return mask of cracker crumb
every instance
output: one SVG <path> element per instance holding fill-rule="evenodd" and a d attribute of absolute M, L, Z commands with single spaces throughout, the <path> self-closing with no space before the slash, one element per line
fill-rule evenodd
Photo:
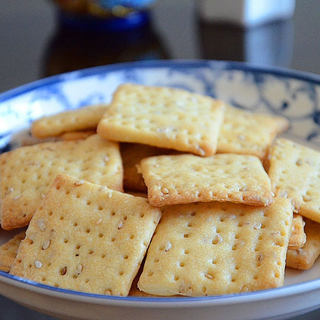
<path fill-rule="evenodd" d="M 257 261 L 261 263 L 262 262 L 264 258 L 262 254 L 258 254 L 257 257 Z"/>
<path fill-rule="evenodd" d="M 96 223 L 97 225 L 103 223 L 101 222 L 103 221 L 101 217 L 100 219 L 98 219 Z"/>

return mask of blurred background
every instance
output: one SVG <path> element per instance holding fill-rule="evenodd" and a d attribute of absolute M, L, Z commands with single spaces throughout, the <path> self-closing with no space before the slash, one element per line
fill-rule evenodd
<path fill-rule="evenodd" d="M 109 0 L 94 1 L 90 0 L 41 0 L 12 0 L 0 2 L 0 92 L 37 79 L 54 74 L 87 67 L 127 61 L 158 59 L 210 59 L 244 61 L 258 65 L 287 67 L 311 72 L 320 73 L 320 21 L 319 17 L 320 1 L 316 0 L 228 0 L 221 1 L 217 0 L 129 0 L 125 1 Z M 136 7 L 128 9 L 117 3 L 128 3 Z"/>
<path fill-rule="evenodd" d="M 320 74 L 320 0 L 314 0 L 148 0 L 27 0 L 0 1 L 0 92 L 51 75 L 83 68 L 122 62 L 161 59 L 208 59 L 242 61 L 261 66 L 273 66 L 291 68 Z M 21 319 L 48 320 L 52 318 L 24 308 L 0 296 L 0 319 Z M 320 319 L 320 312 L 316 311 L 293 319 L 298 320 Z"/>

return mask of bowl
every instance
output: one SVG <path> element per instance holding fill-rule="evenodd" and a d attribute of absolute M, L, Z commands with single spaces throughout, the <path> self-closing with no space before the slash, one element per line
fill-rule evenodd
<path fill-rule="evenodd" d="M 86 105 L 110 101 L 114 90 L 122 83 L 129 82 L 150 85 L 175 87 L 219 98 L 239 108 L 256 112 L 265 112 L 287 117 L 291 123 L 287 136 L 295 140 L 312 145 L 317 149 L 320 145 L 320 76 L 290 70 L 257 67 L 240 63 L 216 61 L 154 61 L 119 64 L 82 70 L 51 77 L 12 90 L 0 95 L 0 151 L 5 152 L 30 138 L 28 129 L 32 121 L 42 116 Z M 144 318 L 174 320 L 199 319 L 279 319 L 301 314 L 319 307 L 318 299 L 320 292 L 320 266 L 318 261 L 312 269 L 303 272 L 287 269 L 284 286 L 279 288 L 246 293 L 217 296 L 199 297 L 160 298 L 152 297 L 118 297 L 80 292 L 52 287 L 0 272 L 0 293 L 5 296 L 25 306 L 62 319 L 105 319 L 140 320 Z M 5 242 L 10 236 L 10 232 L 0 231 L 0 242 Z"/>

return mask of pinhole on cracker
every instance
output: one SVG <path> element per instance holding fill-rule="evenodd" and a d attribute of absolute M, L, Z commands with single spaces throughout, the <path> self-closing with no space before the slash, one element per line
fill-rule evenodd
<path fill-rule="evenodd" d="M 122 186 L 123 172 L 121 158 L 118 144 L 101 139 L 98 135 L 94 135 L 84 140 L 55 142 L 53 143 L 45 143 L 16 149 L 0 156 L 0 196 L 2 204 L 2 217 L 1 222 L 2 228 L 8 230 L 21 227 L 27 225 L 40 202 L 44 197 L 56 176 L 61 173 L 72 175 L 79 179 L 83 179 L 106 186 L 112 189 L 122 191 Z"/>
<path fill-rule="evenodd" d="M 47 196 L 34 215 L 26 232 L 26 239 L 22 241 L 16 258 L 10 272 L 15 275 L 53 286 L 87 292 L 110 295 L 126 296 L 130 290 L 131 284 L 138 270 L 161 215 L 160 210 L 150 206 L 145 198 L 136 197 L 112 190 L 102 186 L 79 180 L 66 176 L 58 176 L 49 191 Z"/>
<path fill-rule="evenodd" d="M 115 93 L 110 106 L 99 123 L 98 128 L 98 134 L 106 139 L 124 142 L 133 142 L 194 153 L 203 156 L 213 155 L 216 151 L 218 137 L 223 120 L 224 104 L 207 96 L 191 93 L 185 90 L 162 87 L 153 87 L 131 84 L 124 84 L 119 87 Z"/>

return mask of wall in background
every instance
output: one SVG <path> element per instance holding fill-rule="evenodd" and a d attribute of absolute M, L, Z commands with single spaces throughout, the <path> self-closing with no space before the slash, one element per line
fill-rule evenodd
<path fill-rule="evenodd" d="M 9 1 L 0 1 L 0 92 L 37 79 L 41 77 L 42 61 L 45 49 L 55 29 L 55 15 L 54 9 L 50 1 L 29 0 L 27 1 L 11 0 Z M 162 39 L 164 45 L 168 50 L 171 59 L 195 59 L 204 57 L 201 47 L 201 40 L 199 24 L 194 0 L 158 0 L 153 10 L 154 20 L 154 25 Z M 292 48 L 292 53 L 287 62 L 283 61 L 281 65 L 310 72 L 320 73 L 320 21 L 319 17 L 320 7 L 320 0 L 301 0 L 296 2 L 296 12 L 293 19 Z M 214 45 L 219 46 L 219 42 L 209 39 Z"/>
<path fill-rule="evenodd" d="M 49 1 L 29 0 L 27 1 L 12 0 L 8 1 L 0 1 L 0 92 L 39 78 L 39 64 L 45 47 L 48 36 L 54 30 L 54 12 Z"/>

